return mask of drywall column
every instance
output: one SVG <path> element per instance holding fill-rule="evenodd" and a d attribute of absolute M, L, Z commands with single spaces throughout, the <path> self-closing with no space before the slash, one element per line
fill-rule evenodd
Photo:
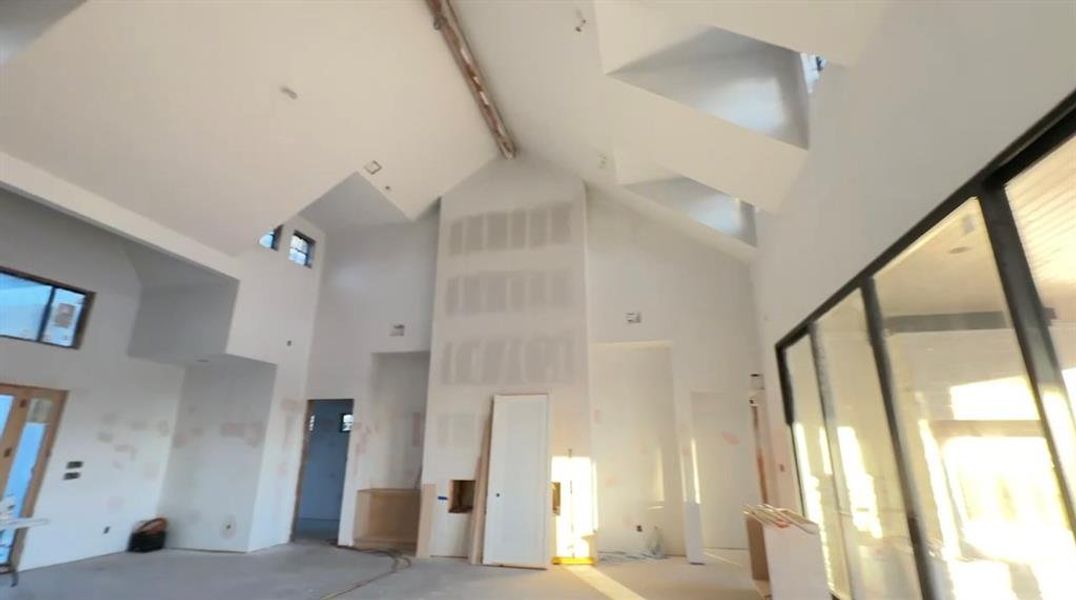
<path fill-rule="evenodd" d="M 582 181 L 526 157 L 510 161 L 494 161 L 442 197 L 423 474 L 423 483 L 436 484 L 438 496 L 447 496 L 451 479 L 475 479 L 483 428 L 494 394 L 548 393 L 551 401 L 551 449 L 554 479 L 571 480 L 573 496 L 563 495 L 561 516 L 558 520 L 557 553 L 589 554 L 592 550 L 582 537 L 593 532 L 593 516 L 589 413 L 587 393 L 587 322 L 585 284 L 585 195 Z M 469 514 L 449 514 L 446 501 L 435 506 L 429 546 L 433 555 L 462 556 L 467 553 Z"/>

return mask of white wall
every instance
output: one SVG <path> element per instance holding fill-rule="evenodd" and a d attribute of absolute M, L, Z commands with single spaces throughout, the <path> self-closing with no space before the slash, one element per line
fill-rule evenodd
<path fill-rule="evenodd" d="M 778 392 L 774 343 L 797 323 L 1076 87 L 1076 8 L 1070 3 L 914 3 L 893 3 L 853 69 L 832 65 L 826 70 L 812 99 L 811 148 L 803 173 L 785 200 L 778 217 L 764 215 L 759 224 L 759 254 L 753 270 L 772 427 L 780 482 L 780 503 L 796 506 L 791 452 Z"/>
<path fill-rule="evenodd" d="M 659 529 L 665 553 L 684 555 L 682 486 L 676 439 L 671 350 L 667 344 L 595 344 L 590 353 L 594 459 L 597 482 L 597 499 L 599 522 L 597 546 L 600 551 L 644 553 L 655 528 Z"/>
<path fill-rule="evenodd" d="M 129 349 L 130 355 L 149 358 L 160 362 L 189 363 L 197 358 L 223 353 L 228 337 L 228 331 L 236 301 L 236 281 L 225 281 L 218 283 L 164 285 L 144 286 L 136 322 Z"/>
<path fill-rule="evenodd" d="M 96 292 L 82 347 L 76 351 L 9 339 L 0 339 L 0 382 L 70 390 L 34 514 L 51 520 L 49 525 L 30 530 L 20 567 L 26 569 L 124 550 L 132 525 L 156 514 L 184 369 L 127 357 L 127 347 L 138 309 L 141 286 L 122 239 L 5 191 L 0 191 L 0 265 Z M 67 461 L 83 461 L 82 477 L 63 481 L 63 467 Z"/>
<path fill-rule="evenodd" d="M 684 491 L 666 490 L 685 502 L 686 549 L 690 558 L 699 559 L 702 545 L 720 547 L 746 547 L 739 515 L 742 504 L 758 501 L 757 476 L 751 456 L 752 433 L 748 403 L 750 374 L 758 371 L 752 292 L 748 265 L 617 205 L 592 189 L 588 206 L 588 293 L 590 305 L 590 333 L 591 343 L 662 342 L 671 344 L 673 403 Z M 735 487 L 723 486 L 718 497 L 704 495 L 713 481 L 736 482 Z M 627 324 L 626 312 L 642 312 L 642 323 Z M 708 484 L 696 486 L 695 469 L 699 480 Z M 730 522 L 729 514 L 735 514 L 735 524 Z M 691 534 L 701 535 L 692 542 Z"/>
<path fill-rule="evenodd" d="M 332 248 L 322 230 L 300 217 L 296 217 L 283 224 L 278 252 L 265 249 L 252 240 L 250 249 L 236 257 L 236 271 L 240 280 L 227 348 L 229 353 L 276 365 L 276 374 L 266 420 L 264 451 L 261 462 L 251 538 L 251 550 L 286 542 L 290 537 L 301 454 L 303 418 L 305 411 L 307 373 L 322 271 Z M 315 241 L 313 266 L 308 268 L 289 261 L 287 250 L 292 234 L 296 229 Z"/>
<path fill-rule="evenodd" d="M 803 77 L 799 53 L 717 29 L 713 29 L 681 46 L 614 73 L 616 77 L 730 122 L 800 147 L 807 147 L 806 102 L 801 81 Z M 731 50 L 721 51 L 721 46 L 732 46 Z"/>
<path fill-rule="evenodd" d="M 438 232 L 438 212 L 434 211 L 413 223 L 340 231 L 329 235 L 332 248 L 326 260 L 310 360 L 309 398 L 354 398 L 356 423 L 350 440 L 339 543 L 351 543 L 355 492 L 368 487 L 414 487 L 421 455 L 412 459 L 411 413 L 425 411 Z M 391 336 L 393 324 L 404 324 L 404 336 Z M 407 413 L 407 424 L 397 421 L 396 416 L 399 411 Z"/>
<path fill-rule="evenodd" d="M 522 155 L 511 161 L 494 161 L 442 197 L 430 373 L 422 481 L 435 484 L 439 495 L 446 496 L 450 479 L 474 479 L 483 427 L 494 393 L 549 393 L 551 406 L 551 455 L 590 458 L 587 388 L 584 188 L 580 180 Z M 469 514 L 449 514 L 446 502 L 439 502 L 433 513 L 430 550 L 433 555 L 465 556 Z M 563 512 L 589 516 L 590 479 L 573 481 L 581 504 Z M 583 536 L 587 524 L 580 520 L 576 531 Z"/>
<path fill-rule="evenodd" d="M 246 551 L 251 549 L 251 536 L 254 528 L 253 511 L 266 439 L 266 421 L 272 396 L 275 370 L 273 365 L 236 357 L 220 356 L 208 363 L 190 367 L 184 382 L 164 488 L 160 504 L 160 514 L 170 521 L 168 542 L 169 547 L 224 551 Z"/>
<path fill-rule="evenodd" d="M 355 490 L 369 488 L 418 488 L 422 465 L 422 455 L 430 363 L 429 352 L 375 354 L 372 375 L 372 393 L 364 407 L 362 438 L 356 440 L 356 477 L 353 482 Z M 353 494 L 344 500 L 354 502 Z"/>

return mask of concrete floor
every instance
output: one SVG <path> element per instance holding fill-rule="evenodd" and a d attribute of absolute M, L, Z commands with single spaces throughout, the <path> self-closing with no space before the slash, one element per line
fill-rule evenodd
<path fill-rule="evenodd" d="M 143 554 L 118 554 L 24 572 L 17 588 L 0 587 L 1 600 L 317 600 L 389 571 L 393 562 L 390 558 L 334 548 L 328 545 L 305 542 L 280 546 L 249 554 L 214 553 L 172 550 Z M 554 567 L 544 571 L 470 566 L 458 559 L 415 560 L 413 565 L 337 597 L 341 600 L 375 599 L 418 600 L 608 600 L 608 596 L 564 568 Z M 646 600 L 756 600 L 745 572 L 732 565 L 720 562 L 703 566 L 688 565 L 681 557 L 657 561 L 630 561 L 603 563 L 598 569 Z M 7 579 L 0 579 L 0 586 L 7 585 Z"/>

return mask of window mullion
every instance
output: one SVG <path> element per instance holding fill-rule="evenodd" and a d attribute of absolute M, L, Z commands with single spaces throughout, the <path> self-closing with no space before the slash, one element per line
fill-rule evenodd
<path fill-rule="evenodd" d="M 937 596 L 934 581 L 935 575 L 927 542 L 928 536 L 921 516 L 922 512 L 906 449 L 910 446 L 905 441 L 909 434 L 905 432 L 897 415 L 895 402 L 897 394 L 890 358 L 885 342 L 884 324 L 878 295 L 873 278 L 867 278 L 861 289 L 863 298 L 870 344 L 872 348 L 892 444 L 911 543 L 919 581 L 920 590 L 924 600 L 934 600 Z"/>
<path fill-rule="evenodd" d="M 1068 437 L 1071 442 L 1073 423 L 1072 411 L 1057 355 L 1049 330 L 1049 322 L 1032 274 L 1003 184 L 1000 180 L 988 180 L 979 196 L 981 210 L 994 256 L 1009 312 L 1029 379 L 1033 398 L 1042 424 L 1044 437 L 1052 459 L 1062 501 L 1071 529 L 1076 536 L 1076 454 L 1059 449 L 1058 438 L 1065 435 L 1058 429 L 1068 427 Z M 1052 415 L 1047 402 L 1052 406 L 1061 407 Z M 1071 449 L 1071 444 L 1062 446 Z"/>

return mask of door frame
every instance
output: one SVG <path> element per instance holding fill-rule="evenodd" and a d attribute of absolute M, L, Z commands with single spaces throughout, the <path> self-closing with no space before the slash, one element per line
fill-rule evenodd
<path fill-rule="evenodd" d="M 29 401 L 35 397 L 51 400 L 54 404 L 54 410 L 50 412 L 47 429 L 35 463 L 28 488 L 19 517 L 32 517 L 42 487 L 55 440 L 57 436 L 68 394 L 66 390 L 12 384 L 0 382 L 0 392 L 15 398 L 0 440 L 0 448 L 16 447 L 22 431 L 16 432 L 11 416 L 18 410 L 25 414 L 29 409 Z M 17 567 L 24 546 L 27 533 L 27 529 L 17 529 L 14 535 L 8 563 Z M 11 456 L 0 456 L 0 495 L 6 487 L 8 476 L 15 457 L 13 452 Z"/>

